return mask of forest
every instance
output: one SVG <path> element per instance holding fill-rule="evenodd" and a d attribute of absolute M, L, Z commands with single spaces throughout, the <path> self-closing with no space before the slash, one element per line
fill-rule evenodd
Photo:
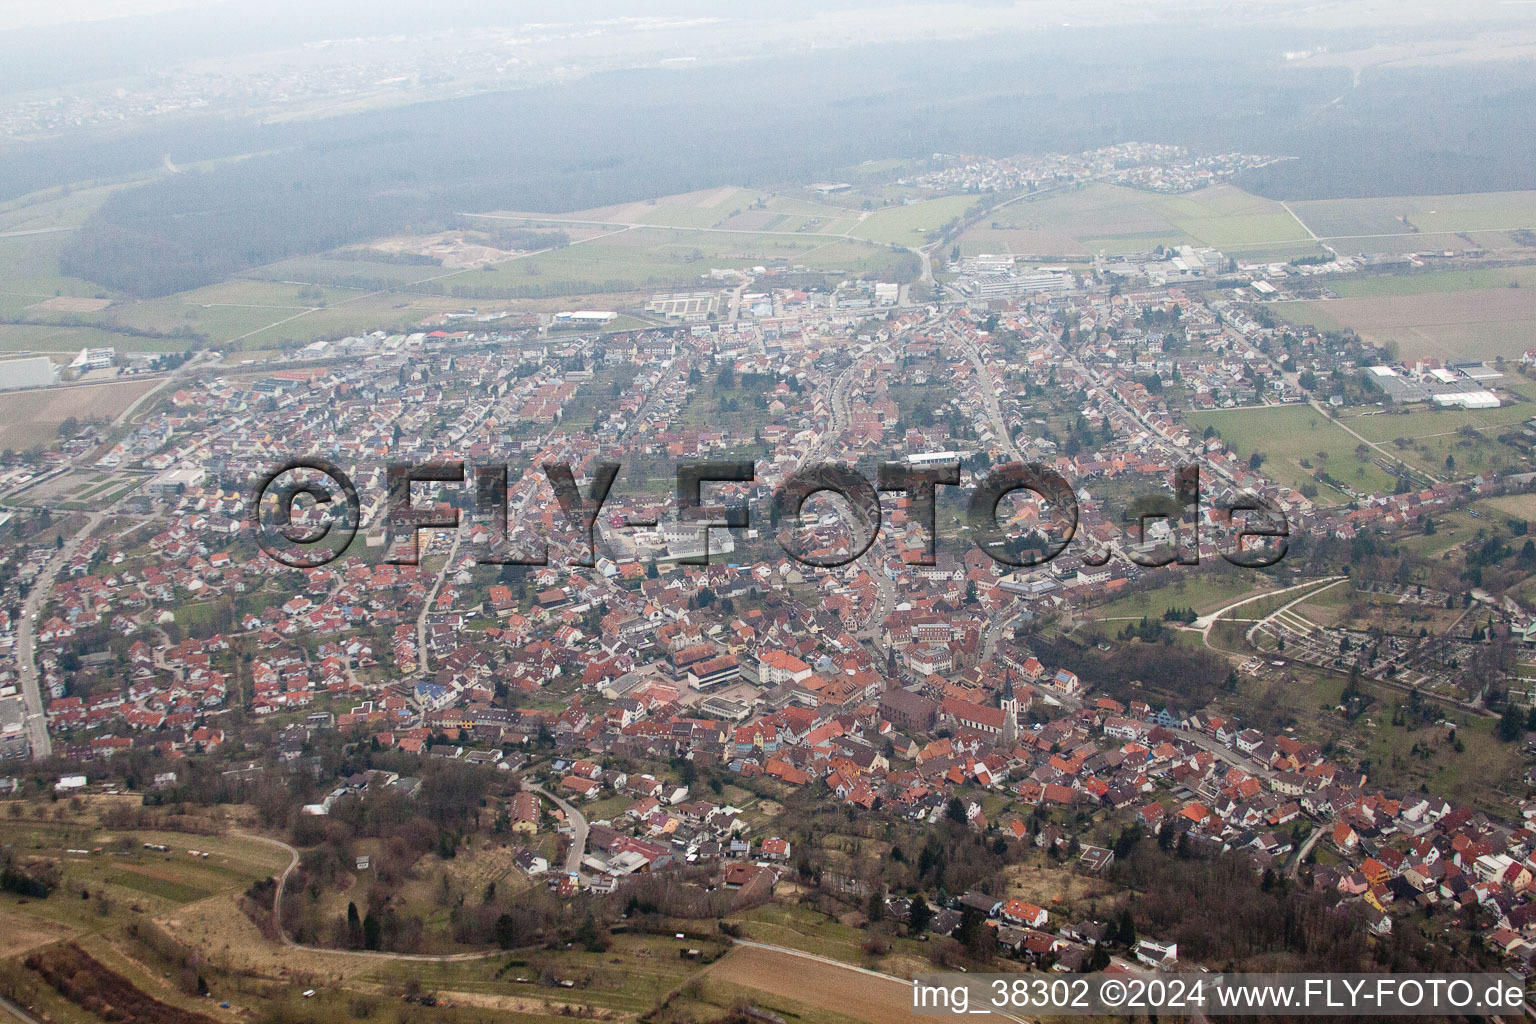
<path fill-rule="evenodd" d="M 281 126 L 188 121 L 181 136 L 157 127 L 154 148 L 133 135 L 84 148 L 75 138 L 42 143 L 12 152 L 0 199 L 29 187 L 157 166 L 161 156 L 258 154 L 204 171 L 186 171 L 118 192 L 85 224 L 64 254 L 65 271 L 138 296 L 160 295 L 210 283 L 250 266 L 354 244 L 389 232 L 445 228 L 458 213 L 497 208 L 561 212 L 726 184 L 770 186 L 809 181 L 871 158 L 905 157 L 919 165 L 936 153 L 1072 152 L 1124 140 L 1166 141 L 1209 152 L 1241 150 L 1296 156 L 1238 182 L 1267 195 L 1295 198 L 1527 187 L 1536 142 L 1531 86 L 1502 71 L 1383 71 L 1369 76 L 1344 105 L 1327 106 L 1349 76 L 1341 69 L 1291 69 L 1275 62 L 1262 35 L 1214 28 L 1201 33 L 1096 31 L 1091 38 L 1066 30 L 1017 39 L 870 47 L 856 52 L 774 59 L 684 72 L 622 71 L 564 84 Z M 1451 123 L 1457 126 L 1458 157 L 1445 156 L 1438 140 Z"/>

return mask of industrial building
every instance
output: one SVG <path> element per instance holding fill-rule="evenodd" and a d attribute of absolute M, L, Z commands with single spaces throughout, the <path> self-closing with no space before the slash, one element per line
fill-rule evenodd
<path fill-rule="evenodd" d="M 112 347 L 104 348 L 83 348 L 70 364 L 70 369 L 83 371 L 87 370 L 106 369 L 112 366 L 116 357 L 116 350 Z"/>
<path fill-rule="evenodd" d="M 30 753 L 30 741 L 25 729 L 26 715 L 25 706 L 19 696 L 0 697 L 0 758 L 5 760 L 26 758 Z"/>
<path fill-rule="evenodd" d="M 55 365 L 48 357 L 38 356 L 0 361 L 0 390 L 36 387 L 46 387 L 57 383 L 58 375 Z"/>

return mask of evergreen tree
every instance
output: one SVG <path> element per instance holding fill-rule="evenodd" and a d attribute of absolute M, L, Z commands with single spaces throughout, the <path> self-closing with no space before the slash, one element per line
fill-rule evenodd
<path fill-rule="evenodd" d="M 1497 731 L 1500 740 L 1506 742 L 1513 742 L 1523 737 L 1525 732 L 1525 716 L 1515 704 L 1506 701 L 1502 715 L 1499 722 Z"/>
<path fill-rule="evenodd" d="M 933 912 L 922 894 L 918 894 L 912 900 L 909 912 L 908 928 L 911 935 L 921 935 L 927 931 L 933 919 Z"/>
<path fill-rule="evenodd" d="M 348 947 L 355 950 L 363 948 L 364 942 L 364 928 L 354 901 L 348 903 L 347 920 Z"/>
<path fill-rule="evenodd" d="M 1117 925 L 1114 931 L 1114 941 L 1123 946 L 1129 948 L 1135 945 L 1137 938 L 1130 907 L 1124 907 L 1121 911 Z"/>

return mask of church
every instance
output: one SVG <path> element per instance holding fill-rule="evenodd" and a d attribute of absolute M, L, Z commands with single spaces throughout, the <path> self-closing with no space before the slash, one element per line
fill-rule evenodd
<path fill-rule="evenodd" d="M 937 719 L 940 726 L 981 733 L 1000 745 L 1012 746 L 1018 739 L 1019 702 L 1010 672 L 1005 675 L 998 708 L 956 698 L 947 698 L 940 704 Z"/>

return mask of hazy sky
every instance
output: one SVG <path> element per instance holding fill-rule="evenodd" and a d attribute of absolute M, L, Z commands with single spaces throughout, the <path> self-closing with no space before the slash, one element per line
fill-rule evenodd
<path fill-rule="evenodd" d="M 38 0 L 0 0 L 0 30 L 56 26 L 75 22 L 163 13 L 187 8 L 214 6 L 214 0 L 64 0 L 60 2 L 45 3 Z"/>

